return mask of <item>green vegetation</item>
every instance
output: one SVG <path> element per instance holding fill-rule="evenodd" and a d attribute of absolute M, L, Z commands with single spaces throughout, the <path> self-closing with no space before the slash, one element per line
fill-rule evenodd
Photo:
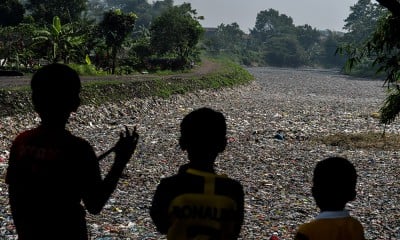
<path fill-rule="evenodd" d="M 72 64 L 68 64 L 71 68 L 78 72 L 79 75 L 84 76 L 105 76 L 107 73 L 103 71 L 99 70 L 97 70 L 95 66 L 91 64 L 78 64 L 70 63 Z"/>
<path fill-rule="evenodd" d="M 125 14 L 119 9 L 115 10 L 112 10 L 105 12 L 102 22 L 100 24 L 100 28 L 103 35 L 105 39 L 105 43 L 107 47 L 107 56 L 111 56 L 111 74 L 114 74 L 115 72 L 117 61 L 117 55 L 121 50 L 124 42 L 128 36 L 133 30 L 134 24 L 137 18 L 137 16 L 133 13 Z"/>
<path fill-rule="evenodd" d="M 386 41 L 387 35 L 373 36 L 374 31 L 391 31 L 399 25 L 392 23 L 393 28 L 383 22 L 391 22 L 386 20 L 389 11 L 382 6 L 369 0 L 360 0 L 350 8 L 350 14 L 345 20 L 344 32 L 325 30 L 319 30 L 309 25 L 295 26 L 292 18 L 273 9 L 262 10 L 257 15 L 255 25 L 247 35 L 242 31 L 237 23 L 219 25 L 216 29 L 212 29 L 207 32 L 201 44 L 209 56 L 221 56 L 233 59 L 239 63 L 250 66 L 302 67 L 306 66 L 311 67 L 334 68 L 342 69 L 347 74 L 365 77 L 382 77 L 386 74 L 374 75 L 382 66 L 382 55 L 373 49 L 377 46 L 383 46 L 379 40 Z M 390 5 L 399 5 L 395 0 L 379 0 L 380 3 L 384 2 Z M 349 58 L 352 65 L 345 68 L 345 63 Z M 393 46 L 384 45 L 391 50 Z"/>
<path fill-rule="evenodd" d="M 127 100 L 137 97 L 145 97 L 154 96 L 166 98 L 174 94 L 181 94 L 202 89 L 215 89 L 248 83 L 253 80 L 253 76 L 237 64 L 231 62 L 218 60 L 214 64 L 218 64 L 218 70 L 205 74 L 191 74 L 167 75 L 163 76 L 157 75 L 146 76 L 145 80 L 107 80 L 107 76 L 101 77 L 97 80 L 83 83 L 82 94 L 82 104 L 93 104 L 97 105 L 107 102 L 115 102 Z M 5 116 L 32 111 L 32 107 L 30 99 L 30 90 L 26 87 L 21 88 L 5 89 L 0 89 L 0 116 Z"/>
<path fill-rule="evenodd" d="M 386 10 L 382 9 L 382 7 L 375 4 L 372 13 L 374 22 L 366 22 L 365 16 L 360 15 L 354 18 L 361 21 L 364 25 L 370 23 L 375 23 L 372 33 L 361 35 L 369 35 L 359 44 L 348 45 L 338 50 L 345 51 L 349 56 L 347 66 L 350 70 L 367 62 L 369 62 L 369 67 L 373 67 L 377 72 L 385 77 L 385 82 L 388 89 L 388 95 L 384 104 L 380 110 L 381 122 L 385 124 L 391 124 L 396 118 L 400 111 L 400 90 L 399 86 L 400 74 L 400 32 L 399 28 L 400 24 L 400 3 L 395 0 L 377 0 Z M 358 5 L 368 6 L 369 1 L 365 0 L 359 0 Z M 359 21 L 353 21 L 357 23 Z"/>
<path fill-rule="evenodd" d="M 335 51 L 342 37 L 342 33 L 325 30 L 317 30 L 309 25 L 295 26 L 292 18 L 273 9 L 270 9 L 261 11 L 257 14 L 255 27 L 251 29 L 249 34 L 245 34 L 239 27 L 238 23 L 226 24 L 221 24 L 213 31 L 206 32 L 202 45 L 209 56 L 217 57 L 221 56 L 228 57 L 237 61 L 238 63 L 250 66 L 302 67 L 304 66 L 337 68 L 341 68 L 345 61 L 345 57 L 335 55 Z"/>
<path fill-rule="evenodd" d="M 0 4 L 0 26 L 13 26 L 17 25 L 21 22 L 22 22 L 25 11 L 25 10 L 22 4 L 17 0 L 3 0 Z"/>
<path fill-rule="evenodd" d="M 295 26 L 292 18 L 273 9 L 261 9 L 255 17 L 255 24 L 248 34 L 243 32 L 237 23 L 221 24 L 215 29 L 202 29 L 200 22 L 203 18 L 187 3 L 175 6 L 173 0 L 155 1 L 151 3 L 145 0 L 73 0 L 61 5 L 61 0 L 55 0 L 49 5 L 47 0 L 6 0 L 0 7 L 0 11 L 6 18 L 0 17 L 0 68 L 15 70 L 25 72 L 31 72 L 47 62 L 60 62 L 84 65 L 88 57 L 97 71 L 112 74 L 131 74 L 137 72 L 154 72 L 168 70 L 174 71 L 187 69 L 194 63 L 198 63 L 202 54 L 212 57 L 226 57 L 240 64 L 251 66 L 302 67 L 343 68 L 348 57 L 358 53 L 355 49 L 368 40 L 378 25 L 379 19 L 387 15 L 388 11 L 370 0 L 360 0 L 350 8 L 350 13 L 345 22 L 344 32 L 317 29 L 309 25 Z M 363 56 L 359 64 L 352 66 L 352 72 L 345 70 L 350 74 L 367 74 L 378 69 L 379 65 L 374 69 L 370 67 L 374 57 Z M 14 11 L 16 16 L 9 16 Z"/>
<path fill-rule="evenodd" d="M 89 73 L 130 74 L 136 72 L 166 70 L 183 70 L 191 66 L 192 62 L 199 60 L 200 52 L 197 45 L 204 30 L 198 21 L 203 18 L 196 16 L 196 10 L 192 9 L 190 4 L 186 3 L 174 7 L 172 0 L 149 2 L 142 0 L 106 1 L 88 0 L 55 0 L 50 2 L 46 0 L 7 0 L 0 3 L 0 70 L 12 70 L 25 73 L 33 72 L 41 66 L 53 62 L 59 62 L 76 66 L 87 64 L 88 59 L 96 70 Z"/>
<path fill-rule="evenodd" d="M 69 1 L 61 0 L 50 0 L 52 1 L 44 0 L 27 0 L 25 4 L 25 8 L 30 11 L 30 15 L 34 20 L 34 21 L 40 24 L 51 24 L 53 20 L 54 16 L 58 16 L 62 22 L 78 21 L 82 12 L 86 10 L 86 6 L 87 0 L 67 0 Z"/>
<path fill-rule="evenodd" d="M 351 12 L 345 21 L 346 23 L 344 29 L 348 31 L 344 36 L 344 38 L 338 49 L 339 53 L 349 56 L 349 60 L 346 65 L 344 71 L 349 74 L 357 76 L 366 77 L 374 76 L 378 68 L 373 66 L 373 59 L 366 56 L 360 58 L 356 65 L 353 59 L 352 61 L 354 53 L 359 51 L 357 49 L 370 39 L 378 25 L 379 19 L 387 15 L 387 11 L 383 7 L 376 3 L 372 3 L 371 0 L 360 0 L 351 8 Z"/>
<path fill-rule="evenodd" d="M 195 60 L 190 57 L 197 58 L 198 56 L 196 50 L 196 46 L 204 31 L 197 19 L 197 14 L 195 10 L 192 10 L 190 4 L 184 4 L 180 6 L 175 6 L 162 13 L 152 24 L 150 30 L 151 35 L 150 42 L 150 46 L 158 56 L 168 56 L 169 58 L 176 59 L 177 67 L 170 66 L 173 69 L 182 69 L 190 66 L 190 61 Z"/>
<path fill-rule="evenodd" d="M 327 145 L 334 146 L 346 149 L 367 149 L 390 150 L 397 151 L 400 147 L 400 136 L 397 134 L 373 132 L 368 132 L 366 133 L 352 134 L 348 134 L 338 133 L 333 135 L 325 136 L 318 138 L 311 139 L 310 141 L 319 144 L 323 144 Z"/>
<path fill-rule="evenodd" d="M 59 62 L 70 64 L 82 74 L 94 75 L 115 74 L 131 74 L 139 72 L 161 72 L 160 77 L 171 71 L 184 71 L 199 63 L 201 54 L 215 58 L 228 58 L 242 65 L 253 66 L 298 67 L 319 67 L 344 69 L 345 73 L 371 77 L 376 71 L 386 80 L 389 94 L 381 111 L 381 122 L 387 124 L 392 123 L 400 111 L 400 88 L 398 82 L 400 75 L 400 47 L 399 43 L 400 7 L 398 0 L 378 0 L 376 4 L 369 0 L 358 0 L 356 4 L 350 8 L 350 14 L 345 20 L 344 32 L 316 29 L 309 25 L 295 26 L 292 18 L 273 9 L 265 9 L 258 12 L 254 26 L 248 34 L 244 33 L 237 23 L 221 24 L 215 29 L 204 30 L 199 22 L 203 19 L 188 3 L 175 6 L 173 0 L 155 1 L 151 3 L 145 0 L 53 0 L 5 0 L 0 3 L 0 70 L 13 70 L 30 74 L 41 66 L 51 62 Z M 146 87 L 159 87 L 163 90 L 155 95 L 166 96 L 178 92 L 185 92 L 191 86 L 183 86 L 181 82 L 165 84 L 163 76 Z M 206 77 L 213 80 L 207 86 L 229 85 L 226 78 L 220 79 L 221 75 Z M 205 83 L 200 79 L 192 79 L 191 85 L 201 85 Z"/>

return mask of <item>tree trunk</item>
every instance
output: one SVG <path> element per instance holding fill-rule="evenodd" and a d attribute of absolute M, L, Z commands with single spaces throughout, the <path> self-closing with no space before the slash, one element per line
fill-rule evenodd
<path fill-rule="evenodd" d="M 400 17 L 400 3 L 396 0 L 378 0 L 376 1 L 380 3 L 379 4 L 385 7 L 395 16 Z"/>
<path fill-rule="evenodd" d="M 117 50 L 114 48 L 112 48 L 112 65 L 111 74 L 114 75 L 115 73 L 116 66 L 117 56 Z"/>

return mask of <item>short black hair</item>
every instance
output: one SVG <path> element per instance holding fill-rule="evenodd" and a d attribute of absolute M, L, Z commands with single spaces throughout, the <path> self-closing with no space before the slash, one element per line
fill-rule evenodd
<path fill-rule="evenodd" d="M 32 101 L 36 111 L 41 112 L 47 111 L 62 110 L 73 108 L 80 103 L 79 95 L 81 88 L 81 82 L 77 72 L 68 66 L 63 64 L 53 63 L 40 68 L 33 76 L 31 81 Z"/>
<path fill-rule="evenodd" d="M 331 157 L 318 162 L 314 170 L 313 181 L 313 194 L 318 206 L 323 210 L 339 210 L 344 208 L 347 202 L 354 200 L 356 193 L 356 188 L 357 176 L 356 171 L 352 163 L 346 159 L 341 157 Z"/>
<path fill-rule="evenodd" d="M 206 151 L 212 151 L 217 153 L 221 152 L 225 149 L 226 143 L 226 130 L 227 132 L 226 120 L 223 114 L 212 109 L 204 107 L 193 111 L 184 117 L 181 123 L 180 128 L 180 133 L 181 135 L 179 141 L 180 145 L 183 150 Z"/>

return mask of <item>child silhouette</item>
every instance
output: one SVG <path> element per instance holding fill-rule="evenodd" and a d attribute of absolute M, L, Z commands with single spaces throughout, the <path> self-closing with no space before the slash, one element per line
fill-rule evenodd
<path fill-rule="evenodd" d="M 9 199 L 13 218 L 19 240 L 42 240 L 53 239 L 84 240 L 88 239 L 85 215 L 85 208 L 89 213 L 98 214 L 116 187 L 123 170 L 130 159 L 136 147 L 138 136 L 136 129 L 132 132 L 127 129 L 125 133 L 121 133 L 119 141 L 114 147 L 115 155 L 115 161 L 107 175 L 102 179 L 97 158 L 93 149 L 87 141 L 71 134 L 65 127 L 71 112 L 75 112 L 80 104 L 80 99 L 79 95 L 81 87 L 80 79 L 77 73 L 66 65 L 58 64 L 50 64 L 38 70 L 31 79 L 32 99 L 35 110 L 41 118 L 40 126 L 19 134 L 13 142 L 11 148 L 9 164 L 7 171 L 6 180 L 9 186 Z"/>
<path fill-rule="evenodd" d="M 237 239 L 239 235 L 244 213 L 244 195 L 242 187 L 238 181 L 231 179 L 224 175 L 217 175 L 214 170 L 214 163 L 219 153 L 224 151 L 226 144 L 226 124 L 223 114 L 208 108 L 200 108 L 187 115 L 180 124 L 181 135 L 179 141 L 181 149 L 187 151 L 189 163 L 180 167 L 178 174 L 161 180 L 156 190 L 150 211 L 154 223 L 160 233 L 167 234 L 167 238 L 176 240 L 185 239 Z"/>
<path fill-rule="evenodd" d="M 339 157 L 331 157 L 318 162 L 314 170 L 312 193 L 317 205 L 320 209 L 320 214 L 311 222 L 300 225 L 295 236 L 295 240 L 313 240 L 317 239 L 332 240 L 361 240 L 365 239 L 362 225 L 358 220 L 350 216 L 349 212 L 345 210 L 346 203 L 355 199 L 356 195 L 356 186 L 357 176 L 355 168 L 347 159 Z"/>

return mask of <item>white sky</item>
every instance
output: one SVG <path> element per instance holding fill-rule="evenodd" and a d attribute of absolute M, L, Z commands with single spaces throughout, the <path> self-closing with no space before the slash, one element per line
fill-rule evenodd
<path fill-rule="evenodd" d="M 238 23 L 241 29 L 246 32 L 250 29 L 254 27 L 257 14 L 261 11 L 266 10 L 271 8 L 279 11 L 280 14 L 285 14 L 293 19 L 295 26 L 307 24 L 320 30 L 328 29 L 338 31 L 343 31 L 344 21 L 350 13 L 350 7 L 357 3 L 359 0 L 173 0 L 176 5 L 186 2 L 191 3 L 192 8 L 196 9 L 199 16 L 204 16 L 206 19 L 199 22 L 205 27 L 215 27 L 222 23 L 229 24 L 234 22 Z"/>

